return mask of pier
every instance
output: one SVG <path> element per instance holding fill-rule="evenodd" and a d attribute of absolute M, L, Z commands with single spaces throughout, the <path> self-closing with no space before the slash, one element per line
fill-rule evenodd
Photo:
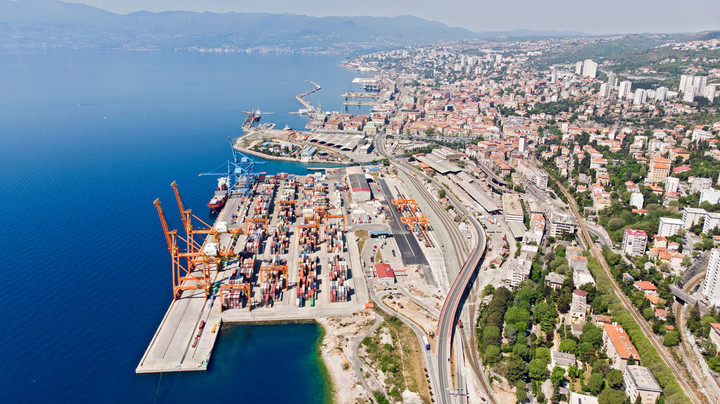
<path fill-rule="evenodd" d="M 314 88 L 301 93 L 297 95 L 296 94 L 296 98 L 307 110 L 311 111 L 315 108 L 306 100 L 303 98 L 310 94 L 314 92 L 318 91 L 322 88 L 319 85 L 314 82 L 310 80 L 306 80 L 306 81 L 314 86 Z"/>

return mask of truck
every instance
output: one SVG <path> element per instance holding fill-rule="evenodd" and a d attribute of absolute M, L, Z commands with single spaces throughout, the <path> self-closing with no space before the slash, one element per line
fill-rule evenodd
<path fill-rule="evenodd" d="M 428 350 L 432 349 L 430 348 L 430 344 L 426 336 L 424 334 L 422 337 L 423 343 L 425 346 L 426 350 L 430 351 Z"/>

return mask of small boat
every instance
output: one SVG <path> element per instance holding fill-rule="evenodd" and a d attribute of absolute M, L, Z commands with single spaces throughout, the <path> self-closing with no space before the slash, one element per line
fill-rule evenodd
<path fill-rule="evenodd" d="M 220 177 L 218 180 L 218 186 L 213 197 L 208 204 L 208 207 L 215 213 L 219 212 L 225 204 L 228 198 L 228 193 L 229 177 Z"/>

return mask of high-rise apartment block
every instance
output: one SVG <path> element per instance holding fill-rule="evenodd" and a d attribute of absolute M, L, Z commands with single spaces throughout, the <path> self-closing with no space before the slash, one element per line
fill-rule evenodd
<path fill-rule="evenodd" d="M 630 94 L 632 86 L 632 83 L 629 81 L 621 81 L 619 85 L 618 95 L 618 99 L 622 99 L 626 97 Z"/>
<path fill-rule="evenodd" d="M 583 63 L 582 74 L 583 76 L 591 78 L 595 78 L 596 77 L 597 69 L 598 64 L 590 59 L 586 59 Z"/>
<path fill-rule="evenodd" d="M 711 250 L 702 290 L 702 294 L 709 302 L 713 306 L 720 306 L 720 249 L 715 248 Z"/>

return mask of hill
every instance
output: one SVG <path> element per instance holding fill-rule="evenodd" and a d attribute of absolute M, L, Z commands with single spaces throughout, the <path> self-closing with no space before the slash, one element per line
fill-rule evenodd
<path fill-rule="evenodd" d="M 386 17 L 314 17 L 291 14 L 237 13 L 219 13 L 177 11 L 154 13 L 145 11 L 126 14 L 117 14 L 82 4 L 64 2 L 56 0 L 0 0 L 0 48 L 78 48 L 101 49 L 218 49 L 264 51 L 283 50 L 338 51 L 375 49 L 445 40 L 457 40 L 478 37 L 474 32 L 411 16 Z"/>

